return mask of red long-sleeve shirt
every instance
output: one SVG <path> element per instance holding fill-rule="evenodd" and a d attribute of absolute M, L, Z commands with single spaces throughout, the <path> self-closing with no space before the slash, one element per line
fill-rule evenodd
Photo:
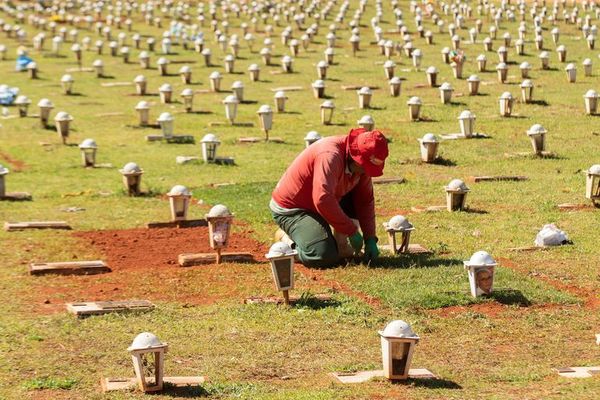
<path fill-rule="evenodd" d="M 319 214 L 337 231 L 350 236 L 358 230 L 351 220 L 342 210 L 339 203 L 343 196 L 352 191 L 354 206 L 364 238 L 375 237 L 375 219 L 373 190 L 371 178 L 365 174 L 352 174 L 349 170 L 347 164 L 348 153 L 347 136 L 335 136 L 322 139 L 312 144 L 299 155 L 288 168 L 273 191 L 272 198 L 280 206 L 284 208 L 299 208 L 308 210 Z"/>

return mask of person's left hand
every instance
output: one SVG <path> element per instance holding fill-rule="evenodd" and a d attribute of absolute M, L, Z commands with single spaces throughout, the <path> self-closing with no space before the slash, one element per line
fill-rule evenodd
<path fill-rule="evenodd" d="M 365 257 L 369 260 L 373 260 L 377 259 L 380 253 L 377 245 L 377 241 L 378 241 L 377 237 L 370 237 L 366 239 L 365 240 Z"/>

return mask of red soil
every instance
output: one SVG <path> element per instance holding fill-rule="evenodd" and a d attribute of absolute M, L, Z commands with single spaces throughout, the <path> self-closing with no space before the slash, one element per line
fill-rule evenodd
<path fill-rule="evenodd" d="M 13 158 L 7 153 L 0 151 L 0 159 L 4 160 L 7 163 L 11 166 L 13 171 L 15 172 L 19 172 L 23 170 L 26 166 L 26 164 L 22 161 Z"/>

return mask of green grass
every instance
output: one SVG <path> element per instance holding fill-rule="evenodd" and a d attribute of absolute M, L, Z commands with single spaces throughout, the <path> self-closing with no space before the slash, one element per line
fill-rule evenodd
<path fill-rule="evenodd" d="M 244 267 L 223 265 L 222 280 L 239 282 L 234 289 L 211 282 L 202 267 L 180 272 L 178 290 L 201 298 L 218 295 L 217 303 L 194 305 L 149 298 L 159 306 L 152 313 L 108 316 L 78 320 L 62 312 L 42 313 L 38 290 L 53 289 L 60 292 L 51 300 L 69 302 L 78 289 L 121 277 L 120 272 L 81 279 L 62 277 L 30 277 L 26 273 L 29 262 L 103 258 L 99 251 L 66 232 L 0 232 L 0 398 L 128 399 L 145 397 L 135 392 L 100 394 L 100 377 L 133 376 L 127 348 L 137 333 L 149 330 L 171 344 L 166 362 L 167 375 L 204 375 L 210 379 L 202 388 L 157 396 L 259 399 L 363 399 L 367 398 L 462 399 L 596 399 L 599 388 L 597 379 L 570 381 L 554 375 L 553 367 L 599 364 L 593 338 L 600 325 L 600 314 L 587 303 L 598 291 L 597 211 L 560 212 L 557 203 L 584 203 L 584 172 L 600 153 L 597 117 L 584 116 L 583 94 L 598 83 L 597 64 L 592 77 L 584 77 L 581 61 L 589 57 L 597 63 L 597 51 L 589 51 L 576 26 L 558 23 L 569 60 L 578 66 L 577 83 L 569 84 L 554 51 L 549 22 L 544 22 L 545 49 L 549 51 L 552 70 L 540 71 L 529 14 L 525 56 L 519 56 L 509 47 L 509 83 L 496 82 L 496 53 L 488 52 L 488 72 L 477 73 L 475 61 L 484 46 L 467 43 L 468 31 L 480 17 L 485 25 L 478 41 L 486 37 L 492 20 L 475 12 L 459 32 L 467 58 L 463 75 L 479 74 L 481 96 L 467 96 L 467 81 L 453 79 L 450 67 L 441 62 L 440 49 L 450 44 L 448 34 L 439 34 L 429 18 L 424 18 L 424 28 L 434 31 L 434 44 L 429 46 L 416 33 L 408 1 L 399 2 L 415 46 L 423 51 L 422 69 L 416 71 L 404 54 L 395 56 L 396 74 L 403 78 L 401 97 L 390 97 L 380 55 L 368 23 L 375 13 L 375 2 L 368 2 L 361 23 L 361 51 L 353 58 L 349 48 L 348 18 L 339 26 L 335 62 L 329 69 L 326 92 L 336 104 L 332 126 L 322 126 L 319 117 L 320 100 L 314 99 L 309 85 L 316 79 L 315 65 L 323 56 L 326 32 L 342 2 L 335 3 L 331 16 L 322 22 L 316 41 L 294 58 L 294 74 L 280 74 L 279 59 L 289 52 L 278 37 L 288 22 L 274 27 L 273 66 L 263 66 L 258 54 L 265 32 L 255 32 L 255 53 L 250 53 L 242 39 L 235 74 L 224 74 L 223 57 L 210 28 L 205 28 L 206 46 L 212 50 L 214 66 L 206 67 L 199 55 L 175 45 L 169 69 L 173 76 L 161 77 L 155 69 L 143 70 L 137 62 L 138 50 L 131 48 L 131 62 L 125 65 L 120 58 L 83 52 L 84 67 L 101 58 L 108 78 L 97 78 L 91 72 L 73 72 L 75 96 L 62 95 L 58 79 L 76 64 L 66 42 L 59 57 L 30 50 L 40 69 L 40 80 L 31 80 L 14 70 L 16 41 L 2 35 L 0 42 L 8 47 L 8 60 L 0 62 L 0 83 L 19 87 L 32 101 L 29 114 L 37 113 L 37 102 L 46 96 L 56 105 L 52 115 L 64 110 L 74 116 L 70 144 L 94 137 L 99 146 L 98 161 L 113 168 L 83 169 L 77 146 L 62 146 L 55 130 L 41 128 L 36 117 L 0 119 L 0 163 L 12 169 L 6 178 L 8 191 L 29 191 L 33 202 L 0 202 L 0 221 L 65 220 L 77 231 L 134 228 L 170 218 L 164 194 L 175 184 L 187 185 L 195 195 L 189 218 L 203 217 L 210 205 L 226 204 L 236 216 L 234 231 L 270 245 L 275 227 L 267 207 L 270 195 L 282 173 L 304 147 L 303 137 L 312 129 L 324 136 L 344 134 L 366 113 L 392 141 L 384 175 L 406 177 L 405 184 L 375 186 L 378 236 L 386 241 L 381 223 L 398 213 L 406 214 L 415 227 L 411 240 L 435 251 L 432 257 L 386 257 L 377 265 L 321 270 L 314 279 L 297 271 L 295 295 L 306 293 L 296 307 L 241 306 L 239 293 L 274 294 L 268 266 Z M 395 384 L 379 381 L 348 387 L 332 383 L 328 372 L 381 368 L 378 331 L 390 320 L 401 318 L 409 322 L 421 337 L 413 365 L 432 369 L 441 379 Z M 230 93 L 197 93 L 193 104 L 197 113 L 183 113 L 178 94 L 185 86 L 176 74 L 183 61 L 192 66 L 192 90 L 207 90 L 209 72 L 221 71 L 224 91 L 236 80 L 244 82 L 246 103 L 239 106 L 236 126 L 227 125 L 221 100 Z M 491 139 L 443 141 L 440 146 L 441 164 L 421 164 L 417 139 L 428 133 L 458 133 L 457 115 L 466 108 L 477 115 L 476 130 L 488 134 Z M 493 297 L 473 299 L 468 293 L 468 278 L 460 263 L 477 250 L 486 250 L 499 262 Z M 159 130 L 138 128 L 134 106 L 142 99 L 152 102 L 151 123 L 165 110 L 175 115 L 175 133 L 194 135 L 197 144 L 146 143 L 144 137 Z M 273 88 L 300 85 L 304 90 L 288 92 L 287 113 L 275 114 L 272 137 L 282 137 L 286 143 L 238 144 L 239 136 L 262 136 L 255 113 L 261 104 L 273 104 Z M 518 63 L 531 62 L 535 104 L 516 103 L 514 118 L 499 117 L 497 99 L 504 90 L 520 96 Z M 453 178 L 465 179 L 471 190 L 467 199 L 470 212 L 413 213 L 410 208 L 445 204 L 444 186 Z M 508 248 L 531 245 L 538 231 L 545 223 L 554 223 L 567 232 L 574 244 L 542 252 L 513 253 Z M 201 156 L 199 141 L 205 133 L 215 133 L 221 141 L 217 155 L 235 157 L 235 166 L 175 163 L 176 155 Z M 548 129 L 547 145 L 557 158 L 506 157 L 513 153 L 531 151 L 525 131 L 536 122 Z M 126 197 L 118 168 L 133 160 L 144 169 L 142 188 L 148 195 L 136 198 Z M 428 65 L 439 67 L 438 84 L 448 80 L 455 89 L 452 105 L 440 104 L 438 88 L 422 87 Z M 341 89 L 341 85 L 376 85 L 371 110 L 359 110 L 356 92 Z M 134 86 L 104 87 L 101 83 L 130 82 L 140 73 L 147 76 L 149 97 L 134 96 Z M 415 94 L 423 99 L 423 113 L 430 121 L 409 123 L 406 101 Z M 467 178 L 479 175 L 528 175 L 528 182 L 473 183 Z M 163 82 L 172 84 L 176 103 L 161 105 L 156 95 Z M 133 14 L 134 30 L 157 37 L 165 30 L 143 24 L 141 14 Z M 501 21 L 494 49 L 500 46 L 502 34 L 508 30 L 516 41 L 518 22 Z M 381 25 L 385 32 L 395 28 L 390 3 L 385 1 Z M 245 70 L 255 61 L 262 67 L 260 82 L 251 82 Z M 370 306 L 349 291 L 354 290 L 373 297 L 381 305 Z M 231 32 L 241 36 L 241 19 L 230 13 Z M 37 29 L 21 23 L 26 30 L 29 49 Z M 325 292 L 334 295 L 330 302 L 321 302 L 311 295 Z M 25 162 L 21 172 L 1 155 Z M 97 39 L 95 32 L 80 28 L 80 35 Z M 351 0 L 347 18 L 356 10 L 359 1 Z M 86 210 L 69 214 L 62 209 L 78 206 Z M 498 305 L 496 314 L 484 312 L 487 305 Z M 386 33 L 386 38 L 401 42 L 399 34 Z M 14 18 L 2 13 L 1 18 L 14 25 Z M 302 34 L 291 21 L 295 38 Z M 162 54 L 151 54 L 153 65 Z M 447 25 L 452 17 L 441 14 Z M 140 274 L 140 287 L 147 285 Z"/>

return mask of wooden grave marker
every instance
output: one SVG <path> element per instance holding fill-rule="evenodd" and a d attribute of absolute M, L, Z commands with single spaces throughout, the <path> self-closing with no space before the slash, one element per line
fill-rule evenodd
<path fill-rule="evenodd" d="M 61 262 L 31 263 L 29 267 L 29 273 L 36 276 L 49 274 L 70 275 L 86 275 L 106 273 L 111 271 L 104 261 L 98 260 L 93 261 L 85 261 Z"/>

